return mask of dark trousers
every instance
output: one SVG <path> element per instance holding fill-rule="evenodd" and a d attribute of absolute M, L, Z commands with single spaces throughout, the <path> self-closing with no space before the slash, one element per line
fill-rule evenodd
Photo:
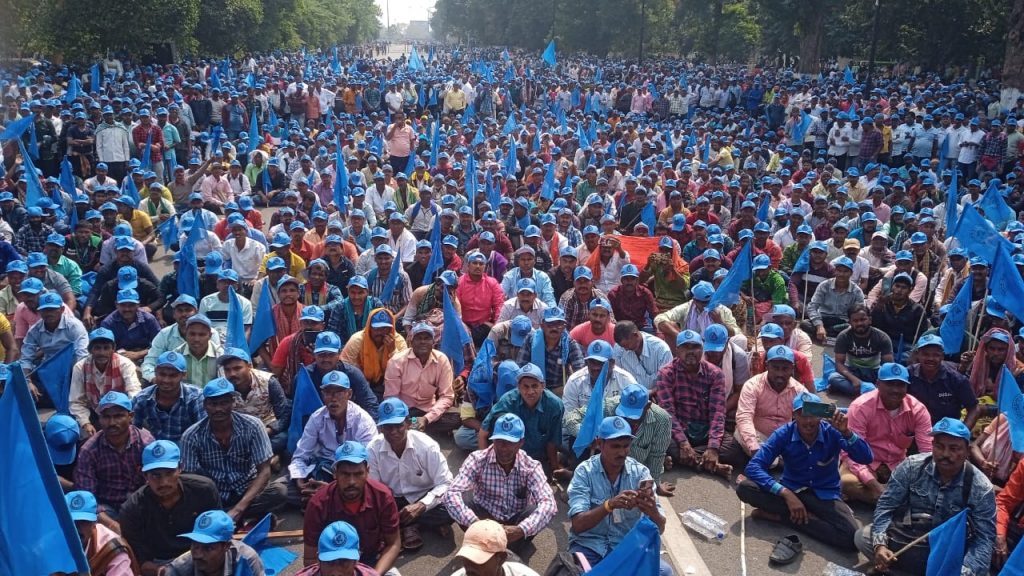
<path fill-rule="evenodd" d="M 428 527 L 433 528 L 449 526 L 454 522 L 444 506 L 439 504 L 433 508 L 425 511 L 416 521 L 409 524 L 416 524 L 422 527 Z M 396 497 L 395 500 L 399 510 L 411 504 L 405 497 Z"/>
<path fill-rule="evenodd" d="M 108 172 L 109 177 L 117 181 L 121 182 L 127 173 L 127 162 L 107 162 Z"/>
<path fill-rule="evenodd" d="M 504 525 L 514 525 L 518 524 L 531 515 L 536 509 L 536 504 L 528 504 L 524 509 L 511 518 L 505 519 L 498 518 L 494 516 L 486 509 L 475 502 L 473 491 L 467 491 L 461 495 L 466 506 L 472 510 L 478 519 L 492 519 Z M 464 531 L 468 526 L 463 526 Z"/>
<path fill-rule="evenodd" d="M 445 413 L 436 421 L 427 425 L 425 430 L 432 434 L 440 433 L 447 434 L 461 426 L 461 419 L 457 413 Z M 426 413 L 421 409 L 410 407 L 409 411 L 411 416 L 418 418 L 424 417 Z"/>
<path fill-rule="evenodd" d="M 738 499 L 754 507 L 779 516 L 785 524 L 827 544 L 846 550 L 855 551 L 854 536 L 859 527 L 849 506 L 841 500 L 821 500 L 809 489 L 796 493 L 798 497 L 809 513 L 808 523 L 801 525 L 793 524 L 790 520 L 789 510 L 783 498 L 765 491 L 752 481 L 748 479 L 741 482 L 736 488 Z"/>
<path fill-rule="evenodd" d="M 409 156 L 391 156 L 389 159 L 389 163 L 393 169 L 393 172 L 396 176 L 400 173 L 405 173 L 409 158 Z"/>
<path fill-rule="evenodd" d="M 267 514 L 278 510 L 287 503 L 287 483 L 283 477 L 276 480 L 271 480 L 264 489 L 251 503 L 245 512 L 242 520 L 260 520 Z M 227 511 L 240 500 L 243 495 L 239 494 L 222 503 Z"/>
<path fill-rule="evenodd" d="M 718 451 L 720 463 L 733 466 L 735 472 L 740 472 L 747 459 L 742 447 L 737 443 L 731 434 L 725 433 L 722 438 Z M 673 439 L 670 443 L 668 454 L 675 460 L 678 460 L 679 448 L 679 444 Z M 707 444 L 698 445 L 691 442 L 691 446 L 698 455 L 702 457 L 707 448 Z M 682 464 L 677 461 L 676 464 Z"/>

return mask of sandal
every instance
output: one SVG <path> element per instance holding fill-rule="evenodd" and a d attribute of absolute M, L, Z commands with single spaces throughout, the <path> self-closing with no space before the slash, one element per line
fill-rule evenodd
<path fill-rule="evenodd" d="M 772 550 L 769 560 L 770 563 L 780 565 L 787 565 L 792 563 L 803 553 L 803 545 L 797 535 L 788 535 L 778 540 Z"/>
<path fill-rule="evenodd" d="M 415 524 L 412 524 L 401 528 L 402 550 L 410 552 L 418 550 L 423 547 L 424 544 L 418 528 Z"/>

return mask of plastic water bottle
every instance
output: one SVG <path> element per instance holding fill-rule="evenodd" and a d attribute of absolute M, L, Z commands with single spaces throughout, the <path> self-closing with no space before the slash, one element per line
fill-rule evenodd
<path fill-rule="evenodd" d="M 832 562 L 829 562 L 824 569 L 821 576 L 863 576 L 863 573 L 840 566 Z"/>
<path fill-rule="evenodd" d="M 700 509 L 690 509 L 685 512 L 680 514 L 682 523 L 694 532 L 701 536 L 706 540 L 719 543 L 723 541 L 726 535 L 723 526 L 706 516 L 704 511 Z"/>

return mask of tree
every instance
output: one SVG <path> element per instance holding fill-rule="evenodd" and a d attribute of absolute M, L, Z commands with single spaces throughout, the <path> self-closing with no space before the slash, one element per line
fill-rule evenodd
<path fill-rule="evenodd" d="M 1010 108 L 1015 104 L 1016 98 L 1024 92 L 1024 0 L 1015 0 L 1012 10 L 1009 15 L 1008 32 L 1006 39 L 1006 50 L 1002 72 L 1003 88 L 1001 97 L 1003 108 Z"/>

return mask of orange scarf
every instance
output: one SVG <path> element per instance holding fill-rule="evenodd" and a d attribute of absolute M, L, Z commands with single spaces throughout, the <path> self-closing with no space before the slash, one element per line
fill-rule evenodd
<path fill-rule="evenodd" d="M 362 371 L 368 382 L 372 384 L 381 382 L 384 376 L 387 363 L 396 348 L 394 343 L 382 350 L 378 350 L 371 336 L 371 324 L 370 319 L 379 311 L 384 311 L 391 317 L 392 325 L 394 324 L 394 314 L 386 308 L 378 308 L 371 311 L 367 316 L 367 322 L 363 329 L 363 338 L 360 353 L 360 359 Z M 394 327 L 391 331 L 394 338 Z"/>
<path fill-rule="evenodd" d="M 642 237 L 618 235 L 609 236 L 619 241 L 623 250 L 630 254 L 630 262 L 642 270 L 646 267 L 648 259 L 651 255 L 659 253 L 659 244 L 661 237 Z M 596 282 L 601 278 L 600 247 L 589 255 L 585 265 L 593 272 L 593 281 Z M 678 243 L 673 242 L 673 270 L 681 277 L 688 275 L 689 271 L 687 263 L 680 257 Z"/>

